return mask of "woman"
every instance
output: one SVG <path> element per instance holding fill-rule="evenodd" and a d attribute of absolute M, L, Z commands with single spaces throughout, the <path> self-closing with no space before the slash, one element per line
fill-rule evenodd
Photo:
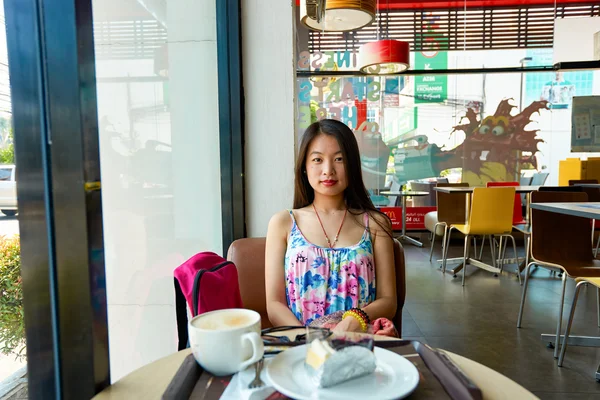
<path fill-rule="evenodd" d="M 353 133 L 348 127 L 339 121 L 326 119 L 314 123 L 308 127 L 302 138 L 295 171 L 294 209 L 282 211 L 274 215 L 269 223 L 266 248 L 266 291 L 268 316 L 273 325 L 307 325 L 327 315 L 344 312 L 343 318 L 335 328 L 341 331 L 365 331 L 369 322 L 381 318 L 392 319 L 397 309 L 393 243 L 390 220 L 373 206 L 363 182 L 358 145 Z"/>

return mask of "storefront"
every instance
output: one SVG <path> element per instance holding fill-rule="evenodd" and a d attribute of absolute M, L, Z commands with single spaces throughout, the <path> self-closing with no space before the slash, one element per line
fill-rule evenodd
<path fill-rule="evenodd" d="M 465 182 L 472 186 L 485 186 L 487 182 L 519 182 L 522 176 L 543 173 L 549 184 L 558 184 L 558 160 L 583 155 L 570 152 L 571 126 L 574 96 L 591 96 L 600 94 L 600 71 L 584 68 L 578 61 L 594 60 L 594 34 L 600 29 L 595 5 L 588 3 L 548 3 L 495 2 L 484 7 L 477 2 L 428 4 L 393 1 L 380 1 L 378 17 L 368 26 L 349 32 L 323 32 L 310 30 L 301 22 L 297 23 L 296 58 L 296 137 L 312 122 L 324 118 L 338 119 L 349 125 L 355 132 L 360 146 L 364 179 L 374 204 L 382 207 L 390 215 L 399 213 L 400 198 L 379 195 L 381 191 L 406 189 L 432 191 L 428 182 Z M 402 74 L 378 75 L 376 68 L 365 74 L 359 71 L 367 43 L 389 40 L 411 43 L 410 70 Z M 435 194 L 428 198 L 413 198 L 407 229 L 423 229 L 423 217 L 435 204 Z M 574 30 L 582 38 L 576 50 L 572 47 Z M 553 19 L 557 8 L 561 17 Z M 399 220 L 394 229 L 401 229 Z"/>

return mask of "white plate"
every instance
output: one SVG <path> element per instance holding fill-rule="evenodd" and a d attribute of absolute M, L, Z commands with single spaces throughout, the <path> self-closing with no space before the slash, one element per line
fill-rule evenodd
<path fill-rule="evenodd" d="M 280 393 L 298 400 L 307 399 L 315 399 L 326 400 L 360 398 L 361 400 L 374 399 L 378 400 L 403 398 L 411 394 L 417 387 L 419 380 L 419 373 L 416 367 L 404 357 L 385 349 L 375 347 L 374 351 L 377 361 L 377 367 L 374 373 L 366 376 L 348 381 L 327 389 L 318 389 L 308 376 L 304 365 L 306 354 L 306 344 L 285 351 L 277 355 L 267 366 L 267 374 L 272 384 Z"/>

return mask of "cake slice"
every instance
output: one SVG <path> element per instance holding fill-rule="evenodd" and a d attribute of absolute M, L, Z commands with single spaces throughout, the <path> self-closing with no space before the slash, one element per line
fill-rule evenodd
<path fill-rule="evenodd" d="M 372 339 L 363 339 L 357 342 L 345 339 L 332 339 L 331 346 L 327 340 L 316 339 L 311 342 L 308 349 L 305 363 L 308 373 L 319 388 L 328 388 L 349 380 L 363 376 L 374 372 L 376 368 L 376 360 L 373 351 L 374 344 Z"/>
<path fill-rule="evenodd" d="M 318 340 L 313 340 L 307 352 L 306 364 L 313 368 L 314 370 L 318 370 L 325 362 L 328 358 L 336 352 L 329 344 L 326 340 L 320 340 L 316 339 Z"/>

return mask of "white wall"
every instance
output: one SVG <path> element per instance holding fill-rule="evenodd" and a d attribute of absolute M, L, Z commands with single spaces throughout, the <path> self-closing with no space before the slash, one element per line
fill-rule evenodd
<path fill-rule="evenodd" d="M 547 166 L 546 170 L 549 174 L 546 185 L 558 185 L 559 161 L 568 158 L 578 158 L 585 159 L 593 157 L 600 157 L 600 153 L 591 153 L 571 152 L 571 125 L 572 109 L 559 109 L 546 111 L 544 117 L 537 117 L 538 122 L 536 128 L 540 129 L 539 136 L 546 142 L 538 144 L 540 151 L 538 154 L 539 167 L 543 166 Z M 594 72 L 594 80 L 600 80 L 600 72 Z M 598 91 L 594 91 L 594 95 L 600 94 Z"/>
<path fill-rule="evenodd" d="M 168 60 L 168 82 L 159 81 L 153 67 L 155 60 L 149 57 L 129 60 L 97 59 L 98 95 L 98 112 L 101 123 L 100 131 L 105 252 L 111 375 L 113 381 L 142 366 L 176 351 L 177 342 L 173 277 L 173 270 L 188 258 L 201 251 L 222 252 L 219 134 L 218 117 L 216 34 L 216 12 L 214 0 L 170 0 L 162 4 L 166 7 L 168 49 L 163 54 Z M 136 10 L 138 18 L 153 19 L 134 0 L 122 3 L 94 0 L 95 24 L 102 18 L 124 19 L 119 15 Z M 167 143 L 155 151 L 147 147 L 152 140 Z M 117 49 L 125 44 L 117 42 L 105 44 Z M 139 35 L 137 45 L 143 47 L 143 37 Z M 106 118 L 113 124 L 107 127 Z"/>
<path fill-rule="evenodd" d="M 586 61 L 594 59 L 594 34 L 600 30 L 600 17 L 589 17 L 587 18 L 576 18 L 556 19 L 554 26 L 554 62 L 577 61 Z"/>
<path fill-rule="evenodd" d="M 270 1 L 267 7 L 264 0 L 242 0 L 242 28 L 243 74 L 245 97 L 245 171 L 247 236 L 252 237 L 265 236 L 269 219 L 275 212 L 292 207 L 293 195 L 295 147 L 294 142 L 295 109 L 294 102 L 295 75 L 294 60 L 294 0 Z"/>

